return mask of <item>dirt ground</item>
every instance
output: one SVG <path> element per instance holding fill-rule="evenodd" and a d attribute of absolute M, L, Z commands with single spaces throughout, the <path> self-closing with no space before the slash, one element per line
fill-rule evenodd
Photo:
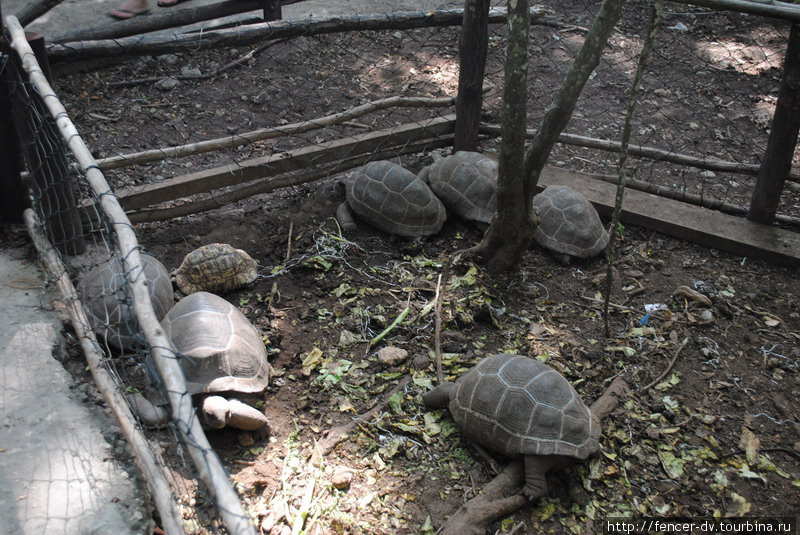
<path fill-rule="evenodd" d="M 631 387 L 621 406 L 603 422 L 602 455 L 552 478 L 549 496 L 494 524 L 492 533 L 600 533 L 606 519 L 618 517 L 797 517 L 800 501 L 800 288 L 795 271 L 683 242 L 642 228 L 626 227 L 615 256 L 610 336 L 605 336 L 600 298 L 605 286 L 605 263 L 598 258 L 564 267 L 538 247 L 527 251 L 514 273 L 491 276 L 470 262 L 456 264 L 448 288 L 442 288 L 442 341 L 445 374 L 452 379 L 483 357 L 500 352 L 520 353 L 543 361 L 564 373 L 588 403 L 597 398 L 615 376 L 622 375 Z M 141 244 L 172 270 L 195 247 L 220 241 L 245 250 L 259 262 L 259 279 L 250 287 L 225 295 L 263 332 L 277 376 L 263 398 L 273 435 L 266 443 L 230 431 L 212 433 L 212 439 L 262 533 L 287 534 L 305 520 L 305 534 L 434 534 L 443 521 L 492 477 L 491 469 L 457 430 L 446 412 L 425 409 L 420 395 L 434 384 L 434 301 L 443 264 L 452 252 L 478 243 L 481 233 L 452 215 L 440 233 L 417 244 L 389 236 L 361 224 L 358 235 L 343 236 L 332 217 L 343 196 L 334 178 L 235 203 L 211 212 L 137 226 Z M 106 82 L 160 75 L 170 68 L 165 61 L 149 59 L 60 78 L 56 88 L 98 155 L 175 143 L 174 135 L 236 129 L 278 109 L 289 122 L 303 102 L 273 99 L 265 112 L 256 87 L 234 75 L 217 78 L 217 83 L 182 81 L 181 97 L 170 102 L 152 83 L 113 89 Z M 362 422 L 316 466 L 309 461 L 315 445 L 331 431 L 378 405 L 380 414 Z M 151 181 L 166 173 L 182 173 L 169 161 L 108 174 L 117 186 Z M 330 69 L 318 75 L 331 95 L 353 95 L 352 71 Z M 220 65 L 242 50 L 178 56 L 179 65 Z M 186 520 L 194 533 L 214 530 L 201 513 L 210 500 L 200 491 L 190 498 L 199 514 Z M 387 364 L 378 355 L 385 346 L 406 350 L 407 359 Z M 368 343 L 407 310 L 406 317 L 373 347 Z M 378 98 L 386 81 L 376 81 L 360 88 Z M 257 57 L 241 76 L 255 76 L 265 67 Z M 210 166 L 210 157 L 198 157 L 185 167 Z M 304 90 L 302 80 L 285 79 L 293 92 Z M 646 305 L 664 304 L 666 309 L 648 315 Z M 395 395 L 392 389 L 409 377 L 410 381 Z M 439 50 L 454 51 L 443 37 Z M 419 168 L 419 160 L 407 159 L 406 166 Z M 263 149 L 279 153 L 285 144 Z"/>

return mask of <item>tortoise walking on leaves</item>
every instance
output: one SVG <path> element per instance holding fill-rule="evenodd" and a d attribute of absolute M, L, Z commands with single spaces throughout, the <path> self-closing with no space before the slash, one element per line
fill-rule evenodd
<path fill-rule="evenodd" d="M 369 162 L 354 174 L 345 184 L 346 201 L 339 206 L 336 217 L 345 232 L 352 232 L 357 230 L 352 213 L 383 232 L 406 237 L 426 236 L 439 232 L 446 218 L 445 208 L 426 183 L 400 165 L 387 161 Z"/>
<path fill-rule="evenodd" d="M 228 244 L 214 243 L 199 248 L 186 255 L 181 265 L 174 273 L 176 284 L 185 295 L 200 291 L 219 293 L 229 292 L 252 282 L 258 278 L 257 263 L 249 254 Z"/>
<path fill-rule="evenodd" d="M 600 424 L 568 381 L 554 369 L 534 359 L 510 354 L 498 354 L 484 359 L 453 383 L 445 382 L 424 395 L 424 404 L 436 408 L 449 407 L 453 418 L 465 436 L 486 447 L 510 457 L 523 457 L 526 481 L 523 493 L 532 501 L 547 493 L 545 475 L 548 470 L 586 459 L 599 451 Z"/>
<path fill-rule="evenodd" d="M 127 286 L 124 263 L 120 257 L 115 256 L 91 270 L 81 281 L 78 288 L 81 300 L 86 307 L 87 315 L 92 328 L 99 336 L 118 349 L 127 350 L 133 349 L 134 336 L 138 330 L 138 324 L 132 306 L 130 291 L 126 290 Z M 140 274 L 134 274 L 134 277 L 144 276 L 156 316 L 160 321 L 173 305 L 174 299 L 169 273 L 162 263 L 152 255 L 141 253 L 142 270 Z"/>
<path fill-rule="evenodd" d="M 183 299 L 171 309 L 162 322 L 165 333 L 181 357 L 180 361 L 185 374 L 188 391 L 196 398 L 202 423 L 208 428 L 217 429 L 228 426 L 246 430 L 268 430 L 268 420 L 262 412 L 232 397 L 238 395 L 254 395 L 263 392 L 268 385 L 271 369 L 267 359 L 267 353 L 258 331 L 239 310 L 222 298 L 206 292 L 196 292 Z M 140 397 L 135 400 L 136 409 L 145 423 L 155 425 L 166 422 L 166 413 Z"/>
<path fill-rule="evenodd" d="M 555 252 L 560 262 L 567 265 L 573 257 L 582 258 L 591 258 L 603 251 L 608 243 L 609 237 L 594 207 L 582 194 L 566 186 L 552 185 L 533 197 L 533 205 L 539 210 L 540 222 L 534 234 L 534 238 L 539 245 Z"/>
<path fill-rule="evenodd" d="M 459 151 L 452 155 L 439 159 L 421 171 L 420 178 L 428 182 L 433 191 L 451 211 L 466 220 L 484 224 L 489 224 L 497 210 L 497 188 L 498 166 L 497 162 L 478 152 Z"/>

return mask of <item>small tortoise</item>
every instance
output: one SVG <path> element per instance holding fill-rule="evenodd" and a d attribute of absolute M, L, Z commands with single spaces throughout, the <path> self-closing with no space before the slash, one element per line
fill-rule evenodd
<path fill-rule="evenodd" d="M 178 269 L 173 272 L 177 287 L 186 295 L 200 291 L 216 293 L 223 293 L 231 291 L 255 281 L 258 275 L 256 261 L 247 253 L 228 244 L 213 243 L 201 247 L 187 254 Z"/>
<path fill-rule="evenodd" d="M 336 215 L 341 226 L 347 232 L 353 232 L 357 228 L 354 222 L 352 213 L 383 232 L 406 237 L 416 237 L 434 234 L 440 230 L 446 218 L 445 208 L 426 183 L 409 171 L 397 164 L 387 161 L 377 161 L 368 163 L 354 174 L 345 184 L 346 201 L 340 205 Z"/>
<path fill-rule="evenodd" d="M 86 307 L 87 316 L 94 332 L 115 347 L 124 351 L 133 349 L 134 336 L 139 329 L 132 306 L 130 291 L 127 286 L 123 261 L 117 255 L 90 270 L 81 281 L 78 288 L 81 300 Z M 145 277 L 154 311 L 160 321 L 173 305 L 174 299 L 169 273 L 162 263 L 152 255 L 144 253 L 140 255 L 142 266 L 141 274 Z"/>
<path fill-rule="evenodd" d="M 424 395 L 424 404 L 436 408 L 449 407 L 454 420 L 465 436 L 479 444 L 509 457 L 523 457 L 526 481 L 523 493 L 532 501 L 547 493 L 545 475 L 548 470 L 583 460 L 598 453 L 601 428 L 598 421 L 566 379 L 554 369 L 534 359 L 504 353 L 485 358 L 454 383 L 446 382 L 436 387 Z"/>
<path fill-rule="evenodd" d="M 433 191 L 442 201 L 447 208 L 464 219 L 482 224 L 489 224 L 497 210 L 497 187 L 498 163 L 478 152 L 459 151 L 454 154 L 437 160 L 432 164 L 421 171 L 420 178 L 427 181 Z"/>
<path fill-rule="evenodd" d="M 162 321 L 162 327 L 177 353 L 183 356 L 180 360 L 184 372 L 189 393 L 194 395 L 203 425 L 214 430 L 227 426 L 247 430 L 268 430 L 268 421 L 264 413 L 232 397 L 238 395 L 255 395 L 264 391 L 268 385 L 271 369 L 267 359 L 267 353 L 258 331 L 239 310 L 221 297 L 205 292 L 195 292 L 183 299 L 172 308 Z M 166 421 L 167 413 L 141 397 L 136 397 L 133 404 L 145 424 L 157 425 Z"/>
<path fill-rule="evenodd" d="M 533 205 L 539 210 L 540 222 L 534 234 L 534 238 L 539 245 L 555 252 L 559 261 L 566 265 L 574 258 L 589 258 L 595 256 L 605 249 L 608 243 L 609 237 L 594 207 L 582 194 L 566 186 L 552 185 L 533 197 Z"/>

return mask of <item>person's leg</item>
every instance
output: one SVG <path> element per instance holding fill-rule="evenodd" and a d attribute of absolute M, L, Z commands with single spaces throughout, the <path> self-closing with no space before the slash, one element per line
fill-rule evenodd
<path fill-rule="evenodd" d="M 125 20 L 149 13 L 148 4 L 148 0 L 126 0 L 118 7 L 108 12 L 108 15 L 113 18 L 119 20 Z"/>

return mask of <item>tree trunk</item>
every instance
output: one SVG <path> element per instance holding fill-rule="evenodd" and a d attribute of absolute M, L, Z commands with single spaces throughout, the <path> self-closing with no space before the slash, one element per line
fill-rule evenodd
<path fill-rule="evenodd" d="M 528 21 L 521 13 L 526 13 L 528 0 L 509 0 L 508 14 L 509 30 L 502 126 L 501 162 L 498 183 L 498 214 L 481 244 L 476 247 L 476 252 L 491 272 L 514 268 L 532 239 L 532 232 L 539 221 L 531 203 L 541 172 L 559 135 L 569 122 L 576 103 L 587 80 L 598 64 L 604 48 L 627 0 L 604 0 L 597 16 L 563 82 L 546 111 L 541 124 L 525 156 L 520 175 L 519 155 L 522 151 L 521 141 L 524 137 L 525 102 L 527 95 L 526 85 Z"/>
<path fill-rule="evenodd" d="M 475 252 L 482 260 L 489 271 L 496 272 L 511 269 L 517 265 L 522 253 L 529 245 L 536 222 L 530 221 L 528 217 L 523 170 L 523 160 L 526 129 L 525 119 L 526 113 L 529 27 L 528 0 L 508 0 L 508 36 L 502 116 L 502 142 L 500 150 L 497 198 L 498 210 L 483 240 L 477 247 Z"/>

